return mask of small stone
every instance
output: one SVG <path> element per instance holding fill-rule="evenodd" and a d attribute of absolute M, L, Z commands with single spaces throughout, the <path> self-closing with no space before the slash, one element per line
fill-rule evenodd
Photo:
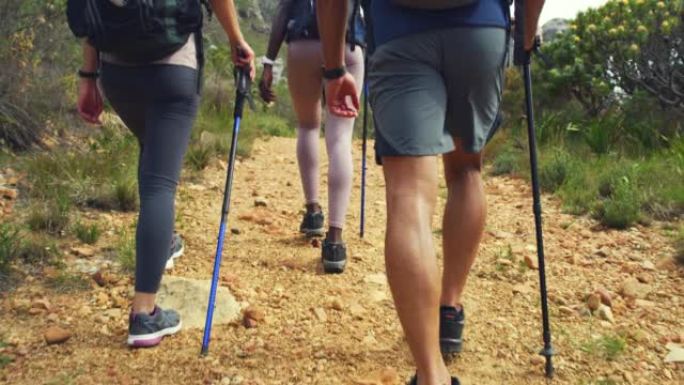
<path fill-rule="evenodd" d="M 15 189 L 0 186 L 0 197 L 10 200 L 14 200 L 17 198 L 18 194 L 17 190 Z"/>
<path fill-rule="evenodd" d="M 664 358 L 665 363 L 671 363 L 673 362 L 680 363 L 684 362 L 684 349 L 682 346 L 675 344 L 671 343 L 666 346 L 669 351 L 668 355 Z"/>
<path fill-rule="evenodd" d="M 652 271 L 656 269 L 656 267 L 654 263 L 650 261 L 647 260 L 642 263 L 642 268 L 645 270 Z"/>
<path fill-rule="evenodd" d="M 652 282 L 653 279 L 651 275 L 647 273 L 643 272 L 639 274 L 636 277 L 639 282 L 644 283 L 648 283 Z"/>
<path fill-rule="evenodd" d="M 362 319 L 365 312 L 365 309 L 361 305 L 357 303 L 354 303 L 349 306 L 349 310 L 352 316 L 358 319 Z"/>
<path fill-rule="evenodd" d="M 601 304 L 601 299 L 599 295 L 597 294 L 591 294 L 587 299 L 587 306 L 592 312 L 597 310 Z"/>
<path fill-rule="evenodd" d="M 314 308 L 313 311 L 314 314 L 318 320 L 319 321 L 324 323 L 327 322 L 327 315 L 324 309 L 322 308 Z"/>
<path fill-rule="evenodd" d="M 644 284 L 639 282 L 636 278 L 630 278 L 624 282 L 622 288 L 622 295 L 626 297 L 637 298 L 645 298 L 651 291 L 650 286 Z"/>
<path fill-rule="evenodd" d="M 58 326 L 51 326 L 44 332 L 44 336 L 45 340 L 48 345 L 54 344 L 58 344 L 62 343 L 66 341 L 71 337 L 71 333 L 69 331 Z"/>
<path fill-rule="evenodd" d="M 256 197 L 254 201 L 254 206 L 257 207 L 266 207 L 268 206 L 268 202 L 265 198 L 261 197 Z"/>
<path fill-rule="evenodd" d="M 241 234 L 241 230 L 237 228 L 232 228 L 231 231 L 232 234 L 237 235 Z"/>
<path fill-rule="evenodd" d="M 610 293 L 606 290 L 602 288 L 600 288 L 596 290 L 596 294 L 598 294 L 602 303 L 607 306 L 612 307 L 612 299 Z"/>
<path fill-rule="evenodd" d="M 42 313 L 43 311 L 43 310 L 39 308 L 32 307 L 28 310 L 28 314 L 34 316 Z"/>
<path fill-rule="evenodd" d="M 98 286 L 103 287 L 107 285 L 107 281 L 102 272 L 103 271 L 98 270 L 98 271 L 94 273 L 91 277 L 96 283 Z"/>
<path fill-rule="evenodd" d="M 597 314 L 600 319 L 613 323 L 615 322 L 612 312 L 611 308 L 605 305 L 601 304 L 597 310 Z"/>
<path fill-rule="evenodd" d="M 75 255 L 79 257 L 86 258 L 92 258 L 95 254 L 96 250 L 92 247 L 88 246 L 81 246 L 77 247 L 73 247 L 71 248 L 71 252 Z"/>
<path fill-rule="evenodd" d="M 544 365 L 546 360 L 544 359 L 546 358 L 540 355 L 535 355 L 530 358 L 530 363 L 533 365 L 537 366 Z"/>
<path fill-rule="evenodd" d="M 386 277 L 384 273 L 377 273 L 373 274 L 370 274 L 365 277 L 364 278 L 364 282 L 369 283 L 377 284 L 382 286 L 387 285 L 387 281 Z"/>
<path fill-rule="evenodd" d="M 537 260 L 531 256 L 529 255 L 525 255 L 524 260 L 524 261 L 526 265 L 529 269 L 536 270 L 538 269 Z"/>
<path fill-rule="evenodd" d="M 47 319 L 49 322 L 56 323 L 59 321 L 59 318 L 57 314 L 55 313 L 50 313 L 49 315 L 48 313 Z"/>
<path fill-rule="evenodd" d="M 244 317 L 246 318 L 250 318 L 256 321 L 260 322 L 264 321 L 265 317 L 265 313 L 264 312 L 261 308 L 253 306 L 249 306 L 244 312 Z"/>
<path fill-rule="evenodd" d="M 338 299 L 334 299 L 331 303 L 331 307 L 332 309 L 340 311 L 343 310 L 343 306 L 342 302 Z"/>
<path fill-rule="evenodd" d="M 564 315 L 568 316 L 576 314 L 575 310 L 572 309 L 572 308 L 565 306 L 559 306 L 558 309 L 561 314 Z"/>
<path fill-rule="evenodd" d="M 313 238 L 311 241 L 311 243 L 312 247 L 316 248 L 320 248 L 320 240 L 317 238 Z"/>
<path fill-rule="evenodd" d="M 253 328 L 257 327 L 257 321 L 251 318 L 247 317 L 243 317 L 243 326 L 246 328 Z"/>

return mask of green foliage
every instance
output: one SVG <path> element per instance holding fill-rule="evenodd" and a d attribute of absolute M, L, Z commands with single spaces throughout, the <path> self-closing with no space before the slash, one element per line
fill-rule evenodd
<path fill-rule="evenodd" d="M 131 136 L 124 134 L 121 127 L 104 126 L 100 134 L 92 139 L 88 148 L 59 148 L 52 151 L 32 154 L 22 159 L 18 166 L 26 172 L 27 177 L 29 197 L 38 202 L 43 202 L 47 208 L 41 211 L 58 214 L 66 214 L 72 204 L 93 207 L 106 210 L 114 210 L 131 211 L 137 209 L 137 189 L 136 184 L 137 166 L 136 161 L 138 153 L 137 146 Z"/>
<path fill-rule="evenodd" d="M 71 206 L 70 202 L 64 194 L 59 194 L 54 201 L 35 203 L 31 209 L 27 220 L 27 224 L 32 231 L 43 231 L 50 234 L 59 235 L 68 227 L 70 219 L 69 213 Z"/>
<path fill-rule="evenodd" d="M 18 252 L 18 257 L 26 263 L 33 264 L 41 264 L 53 262 L 59 254 L 59 250 L 53 239 L 43 234 L 38 234 L 33 233 L 29 234 L 23 234 L 20 246 Z"/>
<path fill-rule="evenodd" d="M 9 273 L 10 265 L 17 255 L 20 245 L 19 231 L 12 225 L 8 223 L 2 223 L 0 226 L 0 277 L 5 276 Z"/>
<path fill-rule="evenodd" d="M 100 228 L 97 224 L 92 224 L 88 225 L 81 222 L 77 222 L 74 227 L 74 231 L 78 239 L 82 242 L 89 244 L 96 244 L 100 237 L 102 232 Z"/>
<path fill-rule="evenodd" d="M 573 162 L 571 156 L 564 150 L 561 148 L 552 151 L 550 156 L 546 157 L 542 157 L 539 170 L 540 184 L 542 191 L 547 192 L 555 192 L 563 184 L 570 174 L 573 166 Z"/>
<path fill-rule="evenodd" d="M 609 183 L 609 195 L 597 205 L 595 213 L 602 223 L 611 228 L 623 229 L 632 225 L 639 219 L 641 203 L 639 193 L 634 183 L 630 178 L 624 176 Z"/>
<path fill-rule="evenodd" d="M 627 343 L 625 339 L 618 335 L 602 335 L 604 336 L 587 341 L 581 346 L 581 350 L 588 354 L 602 358 L 608 361 L 614 361 L 627 349 Z"/>
<path fill-rule="evenodd" d="M 135 271 L 136 259 L 135 237 L 133 233 L 123 227 L 119 232 L 119 239 L 115 247 L 116 257 L 123 271 L 130 272 L 128 273 Z"/>
<path fill-rule="evenodd" d="M 45 282 L 45 286 L 60 293 L 70 293 L 86 291 L 91 288 L 90 280 L 83 276 L 82 275 L 70 273 L 65 271 L 61 271 L 56 276 L 47 278 Z"/>
<path fill-rule="evenodd" d="M 675 236 L 675 258 L 679 263 L 684 265 L 684 224 L 680 224 L 677 232 Z"/>
<path fill-rule="evenodd" d="M 581 13 L 573 21 L 569 30 L 561 35 L 544 49 L 546 53 L 554 64 L 554 68 L 543 74 L 544 80 L 558 93 L 571 94 L 591 116 L 598 116 L 611 102 L 608 98 L 618 86 L 627 96 L 639 91 L 644 91 L 660 101 L 663 108 L 672 108 L 684 113 L 684 100 L 677 90 L 677 68 L 682 68 L 684 60 L 676 47 L 684 36 L 684 27 L 680 19 L 683 1 L 639 0 L 610 0 L 604 6 Z"/>

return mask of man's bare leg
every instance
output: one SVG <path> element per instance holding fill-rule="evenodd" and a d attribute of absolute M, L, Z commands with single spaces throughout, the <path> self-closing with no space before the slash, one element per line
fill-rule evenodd
<path fill-rule="evenodd" d="M 387 223 L 385 251 L 387 274 L 397 311 L 416 365 L 420 385 L 444 385 L 452 383 L 441 355 L 439 345 L 439 275 L 435 255 L 431 225 L 437 194 L 437 171 L 436 156 L 424 157 L 384 157 L 383 162 L 386 185 L 387 209 Z"/>

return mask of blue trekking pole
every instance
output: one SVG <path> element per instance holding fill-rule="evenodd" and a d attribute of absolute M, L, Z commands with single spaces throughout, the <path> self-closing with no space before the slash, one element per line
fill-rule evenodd
<path fill-rule="evenodd" d="M 525 42 L 525 34 L 524 29 L 525 23 L 524 0 L 515 0 L 515 11 L 514 64 L 522 66 L 525 90 L 526 118 L 527 122 L 533 197 L 533 208 L 535 224 L 536 246 L 537 250 L 543 330 L 543 338 L 544 346 L 540 354 L 546 358 L 545 373 L 548 378 L 552 378 L 554 373 L 552 358 L 554 352 L 551 342 L 551 333 L 549 319 L 545 266 L 542 224 L 542 214 L 539 181 L 537 167 L 537 154 L 532 93 L 531 66 L 531 51 L 526 51 L 524 46 Z M 539 40 L 535 39 L 534 52 L 539 48 Z"/>
<path fill-rule="evenodd" d="M 238 137 L 241 120 L 245 102 L 248 96 L 251 81 L 249 75 L 249 67 L 244 68 L 236 68 L 236 94 L 232 135 L 227 173 L 217 245 L 210 292 L 209 298 L 201 352 L 202 355 L 207 355 L 209 347 L 211 332 L 219 275 L 224 240 L 227 221 L 230 208 L 230 199 L 232 187 L 234 166 L 236 155 Z"/>
<path fill-rule="evenodd" d="M 367 145 L 368 111 L 369 106 L 368 97 L 367 75 L 364 72 L 363 99 L 364 97 L 363 125 L 362 136 L 363 134 L 362 147 L 361 188 L 360 222 L 360 237 L 363 238 L 365 229 L 365 206 L 366 184 L 366 175 L 367 167 L 366 163 Z M 367 65 L 368 60 L 367 55 L 365 60 L 366 64 L 364 71 L 367 71 Z"/>

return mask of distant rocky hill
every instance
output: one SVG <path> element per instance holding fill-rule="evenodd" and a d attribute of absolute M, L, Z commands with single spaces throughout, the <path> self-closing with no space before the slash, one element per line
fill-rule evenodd
<path fill-rule="evenodd" d="M 542 35 L 543 41 L 547 43 L 552 41 L 558 33 L 560 33 L 568 29 L 570 25 L 570 20 L 561 18 L 555 18 L 550 20 L 542 26 Z"/>

